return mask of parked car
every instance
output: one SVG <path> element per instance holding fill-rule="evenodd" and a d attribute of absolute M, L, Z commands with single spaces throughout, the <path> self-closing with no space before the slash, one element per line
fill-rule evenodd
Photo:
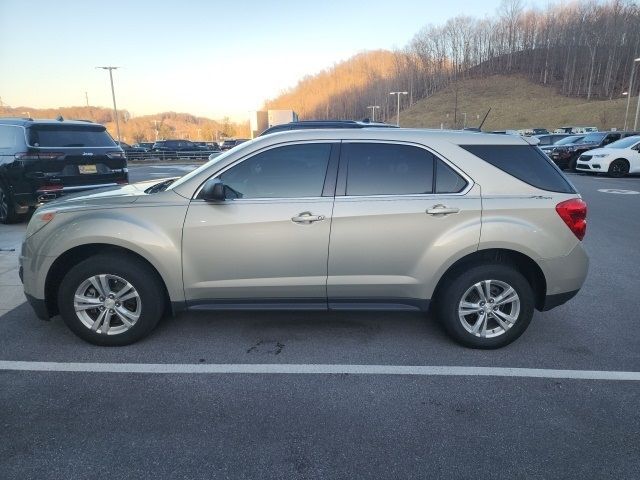
<path fill-rule="evenodd" d="M 148 152 L 149 151 L 153 148 L 154 142 L 139 142 L 134 144 L 133 143 L 133 147 L 144 149 L 144 151 Z"/>
<path fill-rule="evenodd" d="M 585 152 L 597 148 L 601 148 L 622 138 L 638 134 L 638 132 L 610 131 L 608 132 L 593 132 L 586 134 L 580 142 L 569 145 L 558 146 L 552 150 L 551 155 L 552 160 L 561 168 L 565 168 L 571 170 L 575 170 L 576 163 L 579 156 Z"/>
<path fill-rule="evenodd" d="M 555 143 L 548 145 L 541 145 L 540 147 L 543 152 L 551 158 L 552 153 L 556 147 L 560 147 L 571 146 L 575 144 L 580 143 L 583 139 L 585 135 L 557 134 L 558 135 L 564 135 L 564 138 L 559 139 Z M 564 156 L 568 153 L 563 153 Z M 566 152 L 570 152 L 569 150 Z"/>
<path fill-rule="evenodd" d="M 538 139 L 538 146 L 542 147 L 545 146 L 550 146 L 563 139 L 570 136 L 570 134 L 536 134 L 531 137 Z"/>
<path fill-rule="evenodd" d="M 133 153 L 146 153 L 147 150 L 143 148 L 129 145 L 125 142 L 119 141 L 114 142 L 123 149 L 122 150 L 126 153 L 124 154 Z"/>
<path fill-rule="evenodd" d="M 587 274 L 588 260 L 581 243 L 585 233 L 586 206 L 573 186 L 542 152 L 519 136 L 382 128 L 372 129 L 299 130 L 261 137 L 232 149 L 177 180 L 149 181 L 98 194 L 58 200 L 41 208 L 30 220 L 19 263 L 27 299 L 42 319 L 59 313 L 72 331 L 89 342 L 102 345 L 125 345 L 150 334 L 165 311 L 220 309 L 426 310 L 430 307 L 452 337 L 466 346 L 492 349 L 512 342 L 526 330 L 535 309 L 548 310 L 569 300 L 578 292 Z"/>
<path fill-rule="evenodd" d="M 525 128 L 527 129 L 522 129 L 518 130 L 519 135 L 530 136 L 535 136 L 545 134 L 549 134 L 548 130 L 544 128 Z"/>
<path fill-rule="evenodd" d="M 7 118 L 0 119 L 0 223 L 12 223 L 20 220 L 34 207 L 68 193 L 129 183 L 126 159 L 122 149 L 117 145 L 102 125 L 84 121 L 68 121 L 59 116 L 60 120 L 42 120 Z"/>
<path fill-rule="evenodd" d="M 223 141 L 223 142 L 220 146 L 220 151 L 225 151 L 235 147 L 236 146 L 248 141 L 247 139 L 228 139 Z"/>
<path fill-rule="evenodd" d="M 192 142 L 187 140 L 164 140 L 155 142 L 153 146 L 152 151 L 161 152 L 174 152 L 187 151 L 194 152 L 199 150 L 196 145 Z"/>
<path fill-rule="evenodd" d="M 614 142 L 603 148 L 594 149 L 580 155 L 577 161 L 576 170 L 588 172 L 605 173 L 612 177 L 620 177 L 635 173 L 640 173 L 640 136 L 636 135 L 627 137 Z"/>
<path fill-rule="evenodd" d="M 579 134 L 584 134 L 598 131 L 598 128 L 594 126 L 566 126 L 555 129 L 553 133 L 558 133 Z"/>
<path fill-rule="evenodd" d="M 260 134 L 260 136 L 279 132 L 292 130 L 313 129 L 349 128 L 355 129 L 364 128 L 397 128 L 397 126 L 384 123 L 364 121 L 340 120 L 308 120 L 306 121 L 300 121 L 277 125 L 270 127 Z"/>
<path fill-rule="evenodd" d="M 197 142 L 193 142 L 195 146 L 198 150 L 207 151 L 211 150 L 210 149 L 209 144 L 208 146 L 207 142 L 199 141 L 195 141 Z"/>
<path fill-rule="evenodd" d="M 207 145 L 211 151 L 219 151 L 220 149 L 220 147 L 218 143 L 216 142 L 207 142 Z"/>

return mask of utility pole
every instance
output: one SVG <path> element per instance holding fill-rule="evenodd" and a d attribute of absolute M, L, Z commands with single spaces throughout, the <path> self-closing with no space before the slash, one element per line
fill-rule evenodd
<path fill-rule="evenodd" d="M 371 109 L 372 117 L 372 122 L 375 122 L 375 110 L 380 108 L 381 107 L 377 105 L 373 105 L 366 108 Z"/>
<path fill-rule="evenodd" d="M 153 120 L 155 133 L 155 140 L 157 143 L 158 139 L 158 132 L 159 134 L 158 127 L 158 123 L 162 123 L 157 120 Z"/>
<path fill-rule="evenodd" d="M 622 130 L 627 130 L 627 120 L 630 104 L 630 100 L 633 92 L 632 92 L 636 63 L 640 61 L 640 57 L 633 59 L 631 68 L 630 81 L 629 88 L 627 94 L 627 103 L 625 115 L 624 129 Z M 636 116 L 636 123 L 637 121 L 637 114 Z M 640 97 L 640 92 L 639 95 Z"/>
<path fill-rule="evenodd" d="M 110 81 L 112 94 L 113 104 L 115 116 L 117 133 L 118 141 L 119 142 L 121 141 L 121 137 L 120 133 L 118 113 L 117 109 L 116 100 L 113 81 L 112 71 L 117 69 L 120 67 L 108 66 L 96 67 L 98 69 L 108 70 L 109 72 Z"/>
<path fill-rule="evenodd" d="M 455 94 L 454 109 L 454 127 L 452 128 L 456 129 L 457 127 L 457 117 L 458 97 L 458 84 L 456 80 Z"/>
<path fill-rule="evenodd" d="M 396 121 L 398 128 L 400 125 L 399 119 L 400 111 L 400 101 L 401 95 L 408 95 L 408 92 L 404 91 L 396 91 L 394 92 L 390 92 L 390 95 L 397 95 L 397 123 Z"/>
<path fill-rule="evenodd" d="M 463 129 L 466 128 L 467 117 L 467 113 L 466 112 L 462 112 L 462 115 L 464 115 L 463 128 Z"/>
<path fill-rule="evenodd" d="M 85 93 L 86 106 L 89 107 L 88 93 L 87 91 L 83 92 Z"/>

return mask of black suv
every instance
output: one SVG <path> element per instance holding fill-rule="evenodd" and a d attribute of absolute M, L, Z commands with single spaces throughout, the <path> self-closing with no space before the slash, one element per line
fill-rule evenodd
<path fill-rule="evenodd" d="M 245 139 L 233 139 L 235 140 L 227 139 L 229 140 L 224 140 L 220 146 L 220 150 L 225 151 L 230 149 L 238 145 L 247 141 L 249 140 Z"/>
<path fill-rule="evenodd" d="M 603 132 L 591 132 L 585 135 L 580 142 L 568 145 L 559 145 L 552 150 L 549 155 L 552 160 L 561 168 L 565 168 L 574 171 L 578 157 L 583 153 L 592 149 L 604 147 L 609 144 L 622 138 L 634 135 L 638 135 L 638 132 L 616 131 L 605 131 Z"/>
<path fill-rule="evenodd" d="M 266 129 L 260 136 L 283 131 L 306 129 L 324 129 L 347 128 L 353 128 L 357 129 L 362 128 L 376 127 L 391 128 L 398 128 L 394 125 L 365 121 L 343 120 L 310 120 L 304 121 L 292 122 L 284 124 L 276 125 Z"/>
<path fill-rule="evenodd" d="M 0 118 L 0 223 L 9 223 L 17 221 L 33 207 L 67 193 L 128 183 L 128 171 L 125 155 L 102 125 L 86 121 L 68 121 L 59 116 L 59 120 L 39 120 L 20 118 Z"/>
<path fill-rule="evenodd" d="M 159 152 L 177 152 L 186 151 L 195 152 L 199 150 L 198 146 L 194 143 L 190 141 L 186 140 L 163 140 L 161 141 L 156 141 L 153 146 L 152 151 Z"/>

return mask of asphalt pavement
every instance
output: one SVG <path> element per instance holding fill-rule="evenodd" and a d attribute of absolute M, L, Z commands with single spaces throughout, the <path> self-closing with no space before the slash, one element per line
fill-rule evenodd
<path fill-rule="evenodd" d="M 364 478 L 640 478 L 640 381 L 590 380 L 551 376 L 557 371 L 640 372 L 640 178 L 614 179 L 581 175 L 569 175 L 589 205 L 588 229 L 585 245 L 592 259 L 589 277 L 581 292 L 569 303 L 545 313 L 537 312 L 529 329 L 517 342 L 497 351 L 479 351 L 462 348 L 448 338 L 434 320 L 417 313 L 199 312 L 166 319 L 149 338 L 125 348 L 100 348 L 84 343 L 68 331 L 59 317 L 45 323 L 37 319 L 20 295 L 14 252 L 0 252 L 0 361 L 59 362 L 60 368 L 80 362 L 100 366 L 137 365 L 213 367 L 224 373 L 135 373 L 51 371 L 30 371 L 0 370 L 0 479 L 52 478 Z M 374 374 L 371 366 L 444 366 L 542 370 L 542 378 L 472 374 Z M 132 181 L 181 175 L 195 167 L 186 165 L 170 166 L 131 166 Z M 25 225 L 0 226 L 0 248 L 17 248 Z M 309 367 L 334 364 L 337 373 L 309 373 Z M 258 373 L 226 373 L 235 365 L 255 366 Z M 265 373 L 269 364 L 290 366 L 292 373 Z"/>

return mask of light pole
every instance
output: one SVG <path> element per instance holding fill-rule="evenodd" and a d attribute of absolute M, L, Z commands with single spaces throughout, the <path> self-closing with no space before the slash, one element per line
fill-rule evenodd
<path fill-rule="evenodd" d="M 466 127 L 467 119 L 467 114 L 466 112 L 462 112 L 462 115 L 464 115 L 463 126 L 463 131 Z"/>
<path fill-rule="evenodd" d="M 640 57 L 634 59 L 632 66 L 630 77 L 630 81 L 627 98 L 627 103 L 625 115 L 624 129 L 622 130 L 627 130 L 627 121 L 630 104 L 630 100 L 632 95 L 632 91 L 634 78 L 635 68 L 637 62 L 640 62 Z M 636 116 L 636 123 L 637 121 L 637 114 Z"/>
<path fill-rule="evenodd" d="M 390 92 L 390 95 L 397 95 L 397 124 L 398 128 L 400 124 L 399 122 L 400 106 L 400 101 L 401 95 L 408 95 L 408 92 L 404 91 L 396 91 L 394 92 Z"/>
<path fill-rule="evenodd" d="M 372 117 L 372 122 L 375 122 L 375 110 L 380 108 L 380 106 L 376 105 L 372 105 L 367 107 L 369 109 L 371 109 Z"/>
<path fill-rule="evenodd" d="M 159 132 L 158 127 L 158 123 L 162 123 L 157 120 L 153 120 L 152 122 L 154 123 L 155 139 L 156 143 L 158 140 L 158 134 Z"/>
<path fill-rule="evenodd" d="M 118 115 L 113 80 L 112 71 L 117 69 L 120 67 L 108 66 L 103 66 L 101 67 L 96 67 L 96 69 L 101 69 L 109 71 L 110 81 L 112 94 L 113 104 L 115 116 L 118 141 L 119 143 L 121 140 Z"/>

